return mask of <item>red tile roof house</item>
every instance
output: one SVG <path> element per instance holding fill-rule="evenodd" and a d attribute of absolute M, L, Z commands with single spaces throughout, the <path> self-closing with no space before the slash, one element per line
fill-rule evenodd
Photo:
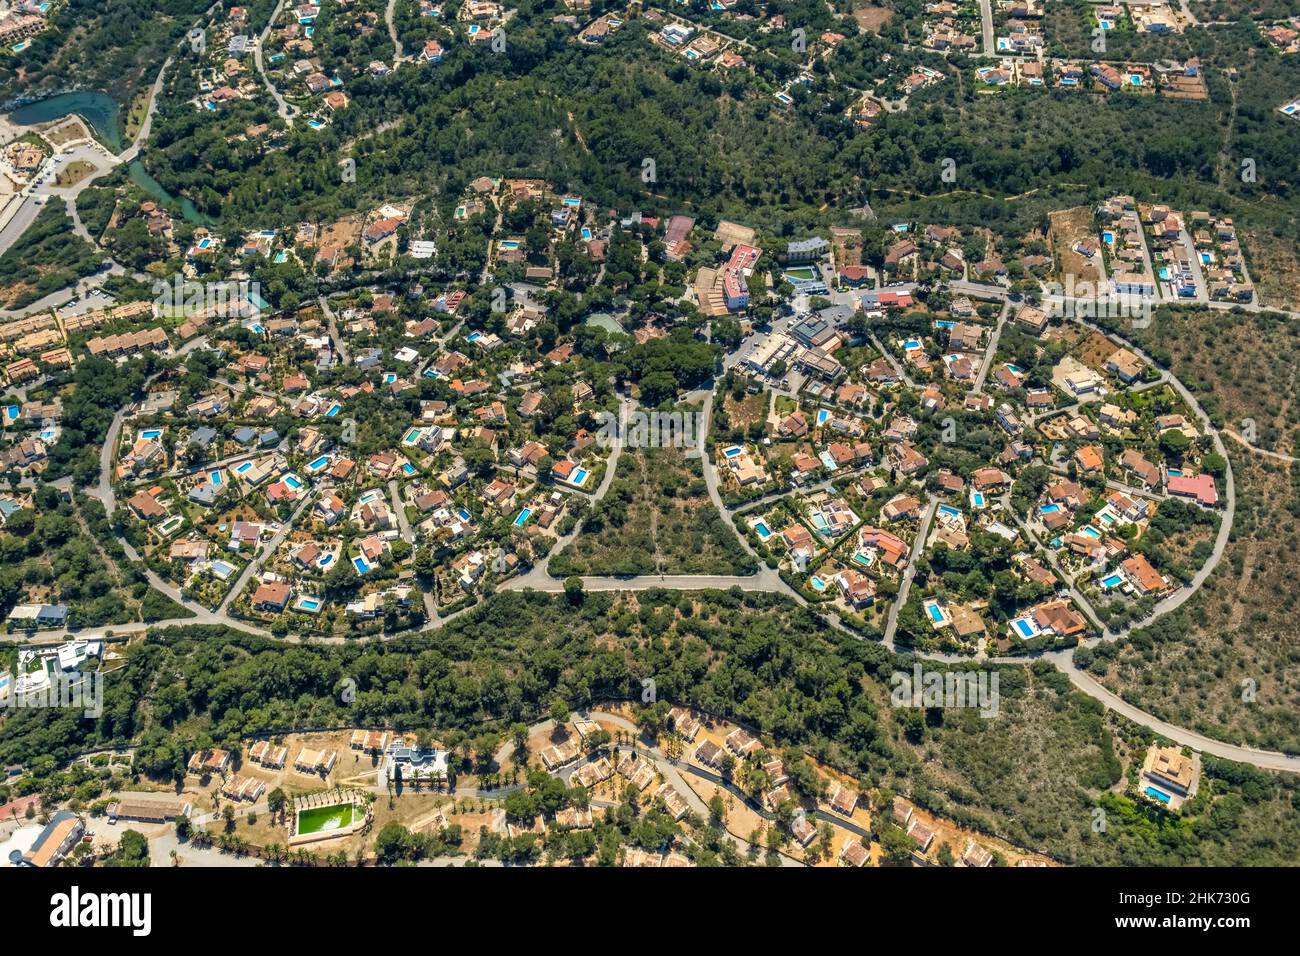
<path fill-rule="evenodd" d="M 284 582 L 274 582 L 260 585 L 254 593 L 252 601 L 254 609 L 264 610 L 283 611 L 288 601 L 290 594 L 290 586 Z"/>
<path fill-rule="evenodd" d="M 1202 505 L 1209 507 L 1217 504 L 1217 491 L 1213 477 L 1205 472 L 1195 476 L 1176 475 L 1167 477 L 1166 488 L 1170 494 L 1194 499 Z"/>

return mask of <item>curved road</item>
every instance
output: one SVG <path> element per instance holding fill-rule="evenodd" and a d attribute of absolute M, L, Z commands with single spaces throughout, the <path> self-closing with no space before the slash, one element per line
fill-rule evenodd
<path fill-rule="evenodd" d="M 1165 722 L 1131 704 L 1099 683 L 1075 663 L 1072 649 L 1038 654 L 1064 672 L 1075 687 L 1129 719 L 1181 745 L 1223 758 L 1273 770 L 1300 772 L 1300 757 L 1221 742 Z M 777 592 L 806 606 L 806 601 L 762 562 L 754 576 L 652 575 L 625 578 L 584 576 L 584 588 L 595 591 L 633 591 L 660 588 L 687 590 L 739 587 L 746 590 Z M 1211 555 L 1188 585 L 1161 601 L 1145 621 L 1105 635 L 1096 640 L 1116 640 L 1183 605 L 1214 571 L 1226 550 L 1235 509 L 1235 488 L 1230 461 L 1225 472 L 1224 513 Z M 255 633 L 266 633 L 229 618 L 225 611 L 254 571 L 294 525 L 292 518 L 258 560 L 251 562 L 215 613 L 183 599 L 175 588 L 161 581 L 161 590 L 196 614 L 196 619 L 153 624 L 219 623 Z M 549 556 L 529 571 L 503 584 L 503 590 L 531 589 L 553 593 L 563 590 L 563 581 L 548 575 L 549 559 L 577 536 L 578 528 L 557 540 Z M 115 416 L 101 452 L 101 472 L 98 487 L 90 493 L 101 499 L 110 515 L 116 505 L 111 479 L 112 459 L 126 412 L 122 409 Z M 712 416 L 714 390 L 710 387 L 704 396 L 703 417 L 698 443 L 710 499 L 724 519 L 730 514 L 720 496 L 716 468 L 708 458 L 705 445 Z M 1223 441 L 1194 397 L 1171 372 L 1164 377 L 1201 421 L 1216 450 L 1228 460 Z M 600 501 L 612 483 L 622 449 L 621 441 L 615 442 L 605 474 L 591 500 Z M 905 600 L 910 579 L 906 576 L 890 613 L 884 642 L 893 650 L 898 611 Z M 913 550 L 922 547 L 938 499 L 930 498 Z M 427 633 L 473 608 L 477 603 L 445 617 L 432 617 L 420 630 Z M 970 661 L 968 657 L 908 651 L 915 656 L 943 662 Z M 1139 347 L 1112 332 L 1104 332 L 1150 363 L 1150 358 Z M 985 663 L 1022 665 L 1033 658 L 992 658 Z M 828 624 L 857 639 L 863 639 L 830 615 Z M 1095 612 L 1070 584 L 1076 602 L 1095 619 Z M 633 403 L 625 397 L 620 404 L 620 417 L 624 420 Z M 347 638 L 305 639 L 309 643 L 342 643 Z M 757 556 L 743 535 L 737 537 L 750 555 Z M 296 518 L 312 498 L 308 495 L 295 513 Z M 144 624 L 114 629 L 120 631 L 144 629 Z M 399 633 L 380 637 L 389 640 L 403 635 Z M 197 338 L 187 349 L 201 342 Z"/>

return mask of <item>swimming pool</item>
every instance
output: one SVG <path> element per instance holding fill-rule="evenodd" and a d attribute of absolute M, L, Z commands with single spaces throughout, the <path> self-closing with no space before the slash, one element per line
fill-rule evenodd
<path fill-rule="evenodd" d="M 819 408 L 816 417 L 816 422 L 817 426 L 823 425 L 831 416 L 831 412 L 827 409 L 823 408 Z"/>
<path fill-rule="evenodd" d="M 874 562 L 874 557 L 872 552 L 856 552 L 853 556 L 852 561 L 857 564 L 865 568 L 871 567 Z"/>
<path fill-rule="evenodd" d="M 307 467 L 309 471 L 317 471 L 322 469 L 328 464 L 330 460 L 328 455 L 321 455 L 309 463 Z"/>
<path fill-rule="evenodd" d="M 583 227 L 581 231 L 581 236 L 584 241 L 589 241 L 592 237 L 592 233 L 589 227 Z"/>
<path fill-rule="evenodd" d="M 822 464 L 829 470 L 834 471 L 837 467 L 834 459 L 827 450 L 819 453 L 818 457 Z"/>
<path fill-rule="evenodd" d="M 415 444 L 421 436 L 421 429 L 413 429 L 408 432 L 404 439 L 404 443 L 409 444 Z"/>
<path fill-rule="evenodd" d="M 402 469 L 403 474 L 409 477 L 415 474 L 417 470 L 411 463 L 407 462 L 402 465 Z"/>
<path fill-rule="evenodd" d="M 481 332 L 477 331 L 472 331 L 467 337 L 467 341 L 471 343 L 476 342 L 481 336 Z"/>
<path fill-rule="evenodd" d="M 284 476 L 282 480 L 289 487 L 296 490 L 302 488 L 302 481 L 294 475 L 290 474 Z"/>
<path fill-rule="evenodd" d="M 1108 590 L 1112 589 L 1123 584 L 1124 580 L 1123 576 L 1117 573 L 1113 573 L 1101 579 L 1100 584 L 1103 589 Z"/>
<path fill-rule="evenodd" d="M 146 440 L 153 441 L 157 440 L 163 433 L 163 429 L 148 429 L 140 431 L 139 438 Z"/>
<path fill-rule="evenodd" d="M 918 350 L 921 346 L 920 340 L 910 339 L 903 342 L 903 346 L 905 350 Z"/>
<path fill-rule="evenodd" d="M 728 459 L 736 457 L 743 453 L 743 449 L 737 446 L 733 446 L 723 450 L 723 455 Z"/>
<path fill-rule="evenodd" d="M 341 410 L 342 406 L 335 402 L 326 413 L 326 417 L 329 418 L 335 417 Z"/>
<path fill-rule="evenodd" d="M 574 471 L 571 480 L 574 485 L 581 486 L 585 481 L 588 476 L 588 472 L 581 468 L 579 468 Z"/>
<path fill-rule="evenodd" d="M 320 557 L 317 561 L 318 567 L 323 568 L 329 565 L 333 560 L 335 556 L 331 553 L 327 552 Z"/>
<path fill-rule="evenodd" d="M 973 490 L 970 496 L 970 500 L 973 507 L 977 509 L 981 509 L 985 507 L 986 503 L 986 499 L 982 492 Z"/>
<path fill-rule="evenodd" d="M 513 251 L 520 248 L 520 242 L 513 240 L 503 240 L 499 242 L 499 246 L 502 250 Z"/>
<path fill-rule="evenodd" d="M 825 590 L 827 586 L 827 583 L 817 575 L 810 576 L 810 584 L 814 590 L 821 592 Z"/>
<path fill-rule="evenodd" d="M 524 508 L 513 522 L 514 526 L 519 527 L 524 525 L 528 521 L 532 514 L 532 510 L 528 508 Z"/>
<path fill-rule="evenodd" d="M 1039 509 L 1042 514 L 1053 514 L 1058 512 L 1061 510 L 1059 504 L 1054 503 L 1041 504 Z"/>
<path fill-rule="evenodd" d="M 1114 243 L 1114 238 L 1113 233 L 1107 231 L 1102 233 L 1102 237 L 1104 242 L 1109 245 Z"/>
<path fill-rule="evenodd" d="M 15 405 L 11 405 L 6 407 L 6 416 L 10 422 L 18 420 L 20 413 L 19 406 Z"/>
<path fill-rule="evenodd" d="M 927 601 L 924 605 L 926 612 L 933 624 L 942 623 L 945 619 L 945 615 L 936 601 Z"/>
<path fill-rule="evenodd" d="M 244 474 L 253 468 L 253 463 L 250 461 L 246 461 L 237 466 L 235 470 L 239 474 Z"/>
<path fill-rule="evenodd" d="M 938 510 L 937 508 L 939 514 L 949 517 L 958 517 L 961 513 L 958 509 L 948 505 L 939 505 Z"/>
<path fill-rule="evenodd" d="M 233 566 L 223 561 L 211 561 L 210 567 L 214 574 L 219 578 L 223 580 L 227 578 L 234 570 Z"/>
<path fill-rule="evenodd" d="M 1100 531 L 1091 525 L 1085 525 L 1080 529 L 1083 534 L 1094 539 L 1099 539 L 1101 535 Z"/>
<path fill-rule="evenodd" d="M 295 606 L 299 610 L 314 613 L 320 609 L 321 605 L 321 601 L 314 598 L 304 597 L 299 599 Z"/>
<path fill-rule="evenodd" d="M 1171 795 L 1163 791 L 1151 786 L 1147 786 L 1143 792 L 1164 804 L 1169 804 L 1171 800 Z"/>
<path fill-rule="evenodd" d="M 370 567 L 363 556 L 357 556 L 352 559 L 353 565 L 359 574 L 366 574 L 370 569 Z"/>
<path fill-rule="evenodd" d="M 215 486 L 220 486 L 223 481 L 223 476 L 221 470 L 212 470 L 209 475 L 209 482 Z"/>
<path fill-rule="evenodd" d="M 771 532 L 765 522 L 760 520 L 751 525 L 760 538 L 765 541 L 771 536 Z"/>
<path fill-rule="evenodd" d="M 1016 633 L 1023 639 L 1028 639 L 1034 637 L 1039 631 L 1035 624 L 1027 618 L 1019 618 L 1013 620 L 1011 624 Z"/>

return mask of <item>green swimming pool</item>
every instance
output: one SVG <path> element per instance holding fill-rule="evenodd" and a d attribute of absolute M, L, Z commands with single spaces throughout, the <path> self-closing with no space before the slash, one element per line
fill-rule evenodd
<path fill-rule="evenodd" d="M 305 809 L 298 812 L 298 835 L 335 830 L 346 828 L 353 822 L 355 810 L 351 803 Z"/>

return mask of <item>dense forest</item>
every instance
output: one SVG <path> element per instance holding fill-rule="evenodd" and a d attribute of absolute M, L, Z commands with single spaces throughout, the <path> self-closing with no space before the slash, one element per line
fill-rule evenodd
<path fill-rule="evenodd" d="M 54 11 L 50 28 L 32 38 L 30 47 L 16 55 L 5 49 L 0 59 L 0 101 L 34 97 L 41 93 L 76 89 L 108 91 L 121 105 L 128 104 L 141 87 L 150 83 L 169 50 L 211 5 L 213 0 L 64 0 Z"/>
<path fill-rule="evenodd" d="M 454 45 L 443 62 L 372 78 L 359 62 L 338 64 L 352 103 L 322 131 L 287 130 L 284 149 L 234 136 L 255 121 L 284 129 L 268 97 L 236 103 L 216 118 L 193 107 L 197 76 L 178 63 L 147 161 L 152 173 L 169 189 L 233 226 L 282 225 L 301 219 L 326 220 L 393 197 L 418 196 L 445 211 L 477 175 L 537 175 L 610 208 L 694 212 L 708 222 L 726 215 L 784 235 L 868 201 L 880 205 L 940 194 L 948 216 L 1019 230 L 1016 207 L 1002 200 L 1033 191 L 1148 194 L 1176 204 L 1243 213 L 1295 235 L 1294 129 L 1275 110 L 1300 81 L 1296 64 L 1269 53 L 1251 58 L 1260 41 L 1254 23 L 1206 33 L 1197 42 L 1211 94 L 1208 102 L 1173 101 L 1157 96 L 1095 96 L 1021 89 L 982 97 L 960 76 L 911 96 L 907 111 L 885 114 L 875 128 L 862 132 L 842 116 L 852 98 L 843 85 L 869 83 L 885 54 L 900 55 L 897 43 L 868 33 L 846 39 L 796 94 L 796 106 L 784 109 L 767 94 L 788 64 L 775 49 L 753 53 L 755 74 L 726 77 L 663 57 L 648 43 L 648 23 L 634 19 L 599 48 L 575 43 L 534 4 L 522 4 L 503 56 Z M 1242 157 L 1253 158 L 1261 175 L 1252 183 L 1231 174 Z M 341 183 L 336 167 L 345 156 L 357 160 L 356 183 Z M 655 159 L 656 179 L 647 185 L 639 177 L 644 158 Z M 941 181 L 942 159 L 956 161 L 956 184 Z M 1219 68 L 1243 63 L 1242 79 L 1230 85 Z M 970 65 L 954 56 L 958 71 Z"/>
<path fill-rule="evenodd" d="M 427 730 L 445 740 L 468 742 L 485 733 L 491 747 L 515 722 L 528 722 L 611 698 L 639 698 L 642 678 L 653 677 L 661 704 L 681 702 L 748 725 L 857 776 L 865 787 L 890 787 L 957 821 L 1077 863 L 1291 863 L 1300 844 L 1300 790 L 1295 780 L 1207 758 L 1201 791 L 1190 810 L 1178 818 L 1108 789 L 1136 772 L 1132 761 L 1151 740 L 1141 729 L 1118 722 L 1047 664 L 1001 669 L 999 717 L 985 720 L 975 711 L 895 709 L 888 704 L 888 676 L 911 661 L 830 629 L 813 613 L 763 593 L 646 591 L 630 596 L 579 591 L 567 595 L 505 592 L 430 636 L 340 646 L 289 646 L 216 628 L 185 628 L 153 633 L 107 683 L 103 716 L 92 722 L 57 710 L 11 713 L 0 726 L 0 761 L 24 761 L 32 772 L 24 786 L 58 793 L 73 784 L 56 767 L 83 749 L 135 742 L 137 771 L 178 780 L 191 750 L 216 743 L 232 747 L 251 732 L 314 727 L 393 726 Z M 1105 808 L 1110 824 L 1102 836 L 1091 829 L 1096 807 Z M 339 692 L 344 677 L 356 682 L 355 702 L 345 705 Z"/>

